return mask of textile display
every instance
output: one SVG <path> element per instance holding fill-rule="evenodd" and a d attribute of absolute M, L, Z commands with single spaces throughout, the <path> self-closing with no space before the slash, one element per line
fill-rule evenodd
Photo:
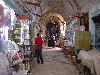
<path fill-rule="evenodd" d="M 76 31 L 75 34 L 75 43 L 76 49 L 78 49 L 89 50 L 90 48 L 91 40 L 90 36 L 90 32 L 88 31 Z"/>
<path fill-rule="evenodd" d="M 22 63 L 21 56 L 20 58 L 19 52 L 18 54 L 19 49 L 18 45 L 13 41 L 3 40 L 5 39 L 0 39 L 0 60 L 1 58 L 0 63 L 0 75 L 9 75 L 7 74 L 12 75 L 13 69 L 12 67 L 11 69 L 12 66 L 17 64 Z"/>
<path fill-rule="evenodd" d="M 6 57 L 6 55 L 4 55 L 1 51 L 0 54 L 0 75 L 7 75 L 8 71 L 9 63 Z"/>
<path fill-rule="evenodd" d="M 96 75 L 100 75 L 100 53 L 94 46 L 93 49 L 89 50 L 91 51 L 80 50 L 80 51 L 78 55 L 78 56 L 81 60 L 82 63 L 90 69 L 91 73 L 91 74 Z"/>

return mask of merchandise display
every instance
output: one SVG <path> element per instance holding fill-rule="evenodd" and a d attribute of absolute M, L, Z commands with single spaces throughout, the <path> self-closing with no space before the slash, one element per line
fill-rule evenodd
<path fill-rule="evenodd" d="M 12 56 L 13 56 L 18 53 L 19 49 L 18 45 L 13 41 L 6 41 L 7 45 L 7 49 L 8 47 L 7 51 L 9 54 L 10 52 Z"/>
<path fill-rule="evenodd" d="M 10 30 L 9 28 L 8 33 L 8 40 L 13 40 L 13 30 Z"/>
<path fill-rule="evenodd" d="M 7 75 L 9 71 L 8 72 L 9 68 L 9 63 L 7 59 L 6 55 L 4 55 L 1 51 L 0 54 L 0 75 Z"/>
<path fill-rule="evenodd" d="M 13 37 L 14 41 L 18 46 L 19 49 L 17 50 L 19 50 L 18 53 L 19 55 L 20 53 L 20 57 L 22 61 L 21 65 L 20 63 L 19 66 L 20 64 L 20 69 L 23 70 L 28 70 L 29 73 L 30 71 L 33 63 L 34 57 L 34 51 L 31 40 L 32 40 L 32 30 L 29 29 L 31 25 L 29 25 L 29 21 L 28 16 L 18 16 L 17 20 L 14 26 L 13 25 L 13 30 L 14 36 Z M 14 64 L 15 64 L 20 60 L 19 58 L 18 60 L 19 56 L 16 54 L 13 59 L 14 59 L 13 65 Z"/>
<path fill-rule="evenodd" d="M 13 71 L 13 75 L 26 75 L 28 71 L 26 70 L 20 70 L 20 72 L 19 70 L 17 74 L 15 71 Z"/>
<path fill-rule="evenodd" d="M 22 32 L 21 23 L 19 19 L 18 19 L 15 24 L 13 28 L 13 30 L 14 36 L 13 34 L 14 37 L 13 38 L 15 43 L 20 44 L 22 44 L 22 34 L 21 30 Z"/>
<path fill-rule="evenodd" d="M 27 31 L 26 28 L 24 28 L 25 27 L 25 23 L 29 23 L 27 22 L 28 20 L 20 20 L 19 19 L 17 20 L 17 18 L 14 11 L 9 8 L 8 8 L 8 6 L 6 7 L 6 6 L 4 6 L 4 4 L 3 5 L 2 4 L 0 4 L 0 9 L 1 9 L 0 15 L 1 15 L 1 20 L 0 20 L 0 23 L 1 25 L 0 25 L 0 75 L 26 75 L 28 71 L 28 70 L 24 70 L 24 69 L 22 69 L 22 65 L 21 64 L 22 64 L 22 61 L 24 61 L 22 60 L 22 54 L 20 53 L 19 45 L 22 45 L 25 44 L 25 45 L 29 45 L 29 40 L 30 39 L 28 34 L 30 33 L 28 32 L 29 30 Z M 23 34 L 25 35 L 23 38 Z M 13 25 L 15 25 L 14 28 Z M 26 33 L 24 34 L 24 32 Z M 27 34 L 26 36 L 25 34 Z M 17 20 L 17 23 L 16 20 Z M 26 37 L 24 38 L 24 37 Z M 27 39 L 25 40 L 25 39 Z M 25 30 L 25 31 L 24 31 Z M 24 41 L 25 41 L 25 42 Z M 29 48 L 28 48 L 29 49 Z M 28 63 L 29 64 L 29 63 Z M 28 67 L 29 68 L 29 67 Z"/>
<path fill-rule="evenodd" d="M 17 19 L 17 20 L 13 28 L 14 36 L 13 38 L 16 44 L 17 43 L 19 45 L 23 45 L 24 44 L 25 45 L 29 45 L 30 35 L 29 34 L 29 30 L 28 19 Z"/>
<path fill-rule="evenodd" d="M 7 41 L 8 45 L 7 49 L 8 47 L 8 50 L 6 51 L 8 55 L 8 59 L 9 57 L 10 59 L 9 63 L 11 60 L 12 64 L 13 65 L 14 65 L 18 64 L 22 62 L 21 58 L 18 52 L 19 50 L 19 48 L 17 44 L 13 41 Z"/>
<path fill-rule="evenodd" d="M 90 49 L 91 40 L 89 39 L 91 39 L 90 36 L 90 32 L 88 31 L 76 31 L 75 34 L 75 45 L 76 49 L 91 50 Z"/>
<path fill-rule="evenodd" d="M 1 38 L 0 39 L 0 52 L 5 53 L 6 53 L 7 49 L 7 45 L 5 40 Z"/>
<path fill-rule="evenodd" d="M 0 75 L 12 75 L 13 71 L 16 71 L 16 67 L 17 67 L 16 65 L 18 65 L 22 63 L 22 60 L 19 53 L 19 48 L 18 45 L 14 41 L 6 41 L 6 40 L 0 39 L 0 58 L 1 60 L 0 60 Z M 18 71 L 19 71 L 19 68 L 18 68 Z M 16 66 L 16 67 L 15 67 Z M 20 67 L 20 66 L 19 66 Z"/>

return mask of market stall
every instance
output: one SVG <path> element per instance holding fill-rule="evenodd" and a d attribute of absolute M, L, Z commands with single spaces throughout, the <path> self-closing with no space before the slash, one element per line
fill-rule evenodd
<path fill-rule="evenodd" d="M 13 41 L 7 41 L 3 39 L 0 39 L 0 60 L 1 58 L 0 63 L 0 75 L 21 75 L 19 74 L 21 70 L 22 71 L 26 71 L 22 74 L 25 75 L 26 75 L 25 72 L 26 72 L 27 74 L 28 70 L 24 70 L 20 69 L 23 67 L 19 65 L 23 62 L 22 61 L 19 51 L 19 48 L 17 44 Z"/>
<path fill-rule="evenodd" d="M 0 2 L 0 11 L 1 9 L 0 16 L 0 60 L 1 58 L 0 63 L 0 75 L 21 75 L 19 74 L 26 75 L 28 71 L 29 70 L 23 70 L 21 65 L 22 63 L 22 57 L 21 59 L 22 55 L 20 54 L 20 50 L 17 44 L 17 42 L 16 44 L 13 40 L 13 32 L 14 34 L 13 29 L 13 25 L 15 24 L 16 20 L 16 18 L 14 10 L 4 4 L 6 3 L 2 2 L 4 1 L 2 0 Z"/>
<path fill-rule="evenodd" d="M 84 50 L 80 50 L 79 54 L 78 55 L 78 56 L 81 60 L 83 64 L 84 65 L 88 67 L 90 69 L 91 73 L 91 74 L 96 75 L 100 75 L 99 68 L 100 70 L 100 64 L 99 66 L 100 60 L 99 61 L 100 57 L 100 52 L 94 47 L 92 47 L 94 48 L 89 51 Z"/>

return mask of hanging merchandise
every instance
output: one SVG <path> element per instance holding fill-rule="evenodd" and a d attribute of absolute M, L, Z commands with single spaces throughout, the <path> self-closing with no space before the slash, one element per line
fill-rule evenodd
<path fill-rule="evenodd" d="M 69 13 L 68 15 L 70 18 L 74 17 L 74 14 L 73 13 Z"/>
<path fill-rule="evenodd" d="M 74 31 L 72 29 L 70 32 L 70 36 L 72 37 L 74 35 Z"/>
<path fill-rule="evenodd" d="M 13 41 L 7 41 L 3 39 L 0 39 L 0 58 L 1 60 L 0 60 L 0 75 L 8 75 L 9 74 L 9 75 L 12 75 L 13 69 L 12 66 L 18 64 L 18 63 L 21 63 L 21 60 L 18 60 L 18 59 L 22 59 L 19 56 L 18 59 L 17 59 L 17 57 L 16 57 L 16 60 L 18 60 L 16 63 L 12 63 L 12 62 L 15 62 L 15 60 L 13 60 L 13 57 L 15 57 L 16 53 L 18 56 L 20 55 L 18 55 L 18 51 L 19 51 L 18 47 L 16 43 L 14 43 Z"/>
<path fill-rule="evenodd" d="M 79 25 L 75 25 L 75 31 L 80 31 L 80 26 Z"/>
<path fill-rule="evenodd" d="M 11 53 L 12 57 L 18 53 L 19 49 L 18 45 L 13 41 L 6 41 L 7 45 L 7 49 L 8 47 L 7 52 L 10 53 Z"/>
<path fill-rule="evenodd" d="M 77 13 L 70 13 L 67 15 L 71 18 L 80 18 L 81 14 L 80 12 L 75 12 Z"/>
<path fill-rule="evenodd" d="M 80 26 L 80 31 L 85 31 L 85 26 L 83 25 Z"/>
<path fill-rule="evenodd" d="M 71 28 L 70 25 L 67 25 L 66 28 L 67 31 L 70 31 Z"/>
<path fill-rule="evenodd" d="M 43 29 L 40 29 L 39 32 L 42 33 L 43 33 Z"/>
<path fill-rule="evenodd" d="M 6 55 L 4 55 L 1 51 L 0 54 L 0 75 L 6 75 L 10 73 L 8 73 L 9 63 L 7 59 Z"/>
<path fill-rule="evenodd" d="M 91 39 L 90 36 L 90 31 L 76 31 L 75 34 L 75 43 L 76 49 L 91 50 L 90 49 L 91 40 L 89 39 Z"/>
<path fill-rule="evenodd" d="M 4 21 L 4 9 L 2 5 L 0 3 L 0 27 L 3 27 L 4 23 L 3 25 Z"/>
<path fill-rule="evenodd" d="M 6 45 L 8 44 L 6 44 L 4 39 L 0 38 L 0 52 L 5 53 L 6 53 L 7 47 Z"/>
<path fill-rule="evenodd" d="M 35 44 L 35 38 L 32 39 L 32 44 Z"/>
<path fill-rule="evenodd" d="M 0 4 L 0 28 L 4 26 L 5 26 L 5 25 L 10 18 L 11 17 L 10 10 L 6 7 L 2 7 L 4 6 Z"/>
<path fill-rule="evenodd" d="M 13 65 L 16 65 L 21 63 L 22 61 L 20 56 L 19 53 L 15 53 L 17 54 L 12 57 L 12 61 Z"/>

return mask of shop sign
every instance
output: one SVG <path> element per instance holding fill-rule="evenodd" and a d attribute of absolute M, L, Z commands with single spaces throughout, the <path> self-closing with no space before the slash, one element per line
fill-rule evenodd
<path fill-rule="evenodd" d="M 67 15 L 71 18 L 79 18 L 81 15 L 81 13 L 77 12 L 75 13 L 70 13 Z"/>
<path fill-rule="evenodd" d="M 27 16 L 17 16 L 18 19 L 29 19 L 29 17 Z"/>

